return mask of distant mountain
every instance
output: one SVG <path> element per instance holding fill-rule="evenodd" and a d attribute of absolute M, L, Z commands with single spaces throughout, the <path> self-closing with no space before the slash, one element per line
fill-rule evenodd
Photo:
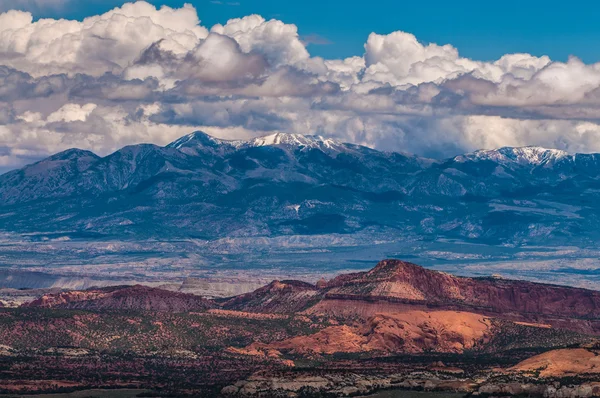
<path fill-rule="evenodd" d="M 24 307 L 90 310 L 95 311 L 106 310 L 113 311 L 117 310 L 126 311 L 163 311 L 176 313 L 194 311 L 202 311 L 217 307 L 214 303 L 198 296 L 137 285 L 135 286 L 121 286 L 81 291 L 69 291 L 55 294 L 45 295 L 23 306 Z"/>
<path fill-rule="evenodd" d="M 225 141 L 196 131 L 164 147 L 147 144 L 129 146 L 102 158 L 90 152 L 73 149 L 0 176 L 0 230 L 7 232 L 59 234 L 69 237 L 115 237 L 126 240 L 197 238 L 209 240 L 226 237 L 241 237 L 369 233 L 388 236 L 392 239 L 459 239 L 478 243 L 576 245 L 584 246 L 595 245 L 599 237 L 600 154 L 574 154 L 536 147 L 514 148 L 480 151 L 440 161 L 399 153 L 378 151 L 321 137 L 279 133 L 246 141 Z"/>

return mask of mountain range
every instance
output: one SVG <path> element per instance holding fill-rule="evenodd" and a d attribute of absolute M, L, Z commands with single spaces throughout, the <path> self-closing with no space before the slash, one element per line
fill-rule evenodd
<path fill-rule="evenodd" d="M 246 141 L 221 140 L 196 131 L 164 147 L 147 144 L 128 146 L 104 157 L 78 149 L 67 150 L 36 163 L 0 176 L 0 231 L 24 234 L 41 233 L 48 237 L 85 238 L 111 237 L 126 240 L 193 238 L 211 240 L 227 237 L 264 237 L 367 233 L 372 236 L 386 236 L 393 239 L 457 239 L 475 243 L 520 245 L 529 244 L 594 246 L 600 236 L 597 228 L 600 163 L 600 154 L 569 154 L 563 151 L 532 147 L 483 150 L 443 160 L 431 160 L 401 153 L 378 151 L 367 147 L 339 142 L 321 137 L 279 133 Z"/>

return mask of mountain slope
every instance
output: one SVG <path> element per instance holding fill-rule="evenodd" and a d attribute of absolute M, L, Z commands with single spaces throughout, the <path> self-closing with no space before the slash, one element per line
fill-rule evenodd
<path fill-rule="evenodd" d="M 157 311 L 181 313 L 179 312 L 202 311 L 216 307 L 215 303 L 194 295 L 168 291 L 160 289 L 137 285 L 135 286 L 125 286 L 96 289 L 91 289 L 83 291 L 72 291 L 42 296 L 38 299 L 24 305 L 22 307 L 89 310 L 96 311 L 106 310 L 115 311 Z"/>
<path fill-rule="evenodd" d="M 459 277 L 427 269 L 414 264 L 397 260 L 384 260 L 370 271 L 351 274 L 343 274 L 326 283 L 320 283 L 318 287 L 290 281 L 283 283 L 275 282 L 267 287 L 222 303 L 224 308 L 250 312 L 287 313 L 301 310 L 304 314 L 333 316 L 353 319 L 357 317 L 368 319 L 380 313 L 404 312 L 408 309 L 427 310 L 451 310 L 473 312 L 508 320 L 550 324 L 559 327 L 589 333 L 600 333 L 600 292 L 591 290 L 504 279 Z"/>
<path fill-rule="evenodd" d="M 415 264 L 398 260 L 383 260 L 372 269 L 365 272 L 342 274 L 328 281 L 323 280 L 315 285 L 306 282 L 293 280 L 275 281 L 252 292 L 224 299 L 209 300 L 196 295 L 170 291 L 138 285 L 109 287 L 47 294 L 25 305 L 27 307 L 104 310 L 175 311 L 179 312 L 217 308 L 248 313 L 327 315 L 350 319 L 369 318 L 378 314 L 420 310 L 465 311 L 485 314 L 502 319 L 554 324 L 564 328 L 578 330 L 585 328 L 600 334 L 600 292 L 592 290 L 514 280 L 461 277 L 424 268 Z"/>
<path fill-rule="evenodd" d="M 290 281 L 273 283 L 252 293 L 236 297 L 221 303 L 223 308 L 254 312 L 299 315 L 330 325 L 318 331 L 266 344 L 257 341 L 242 349 L 232 349 L 237 353 L 256 356 L 278 356 L 282 353 L 312 357 L 316 355 L 330 355 L 338 353 L 430 353 L 498 352 L 523 349 L 545 349 L 575 344 L 587 344 L 593 340 L 589 335 L 600 335 L 600 292 L 509 280 L 464 278 L 429 270 L 413 264 L 396 260 L 384 260 L 368 272 L 341 275 L 326 283 L 322 281 L 316 286 Z M 533 365 L 524 362 L 522 369 L 544 365 L 545 358 L 533 359 Z"/>
<path fill-rule="evenodd" d="M 600 319 L 600 292 L 589 290 L 519 281 L 488 278 L 466 278 L 429 270 L 413 264 L 396 260 L 384 260 L 373 269 L 365 273 L 359 273 L 352 277 L 344 276 L 334 279 L 327 284 L 327 298 L 379 298 L 438 307 L 453 308 L 469 308 L 496 313 L 511 314 L 535 314 L 540 316 L 577 317 L 588 319 Z"/>
<path fill-rule="evenodd" d="M 62 192 L 62 195 L 71 195 L 76 193 L 78 189 L 76 181 L 87 170 L 101 158 L 91 152 L 75 149 L 70 149 L 18 170 L 12 171 L 0 176 L 0 203 L 11 204 L 19 202 L 25 202 L 41 198 L 54 196 L 58 192 Z"/>
<path fill-rule="evenodd" d="M 379 233 L 396 240 L 417 239 L 457 239 L 489 244 L 595 245 L 600 235 L 596 227 L 599 221 L 600 155 L 570 154 L 560 151 L 531 147 L 481 151 L 441 161 L 434 161 L 398 153 L 384 152 L 319 137 L 280 133 L 247 141 L 224 141 L 196 131 L 164 147 L 146 144 L 129 146 L 103 158 L 86 151 L 70 150 L 24 168 L 0 176 L 0 231 L 23 233 L 52 233 L 60 231 L 76 234 L 118 237 L 131 240 L 197 238 L 211 240 L 226 237 L 350 234 L 365 231 L 374 236 Z"/>
<path fill-rule="evenodd" d="M 592 335 L 600 335 L 600 292 L 508 280 L 464 278 L 429 270 L 413 264 L 396 260 L 384 260 L 368 272 L 341 275 L 328 282 L 322 281 L 315 285 L 299 281 L 275 281 L 253 292 L 227 299 L 209 300 L 197 296 L 141 286 L 125 286 L 48 294 L 22 306 L 23 310 L 50 309 L 91 311 L 97 314 L 125 314 L 131 319 L 148 311 L 158 318 L 172 318 L 168 323 L 172 327 L 180 324 L 171 322 L 175 313 L 201 318 L 193 323 L 193 328 L 204 327 L 211 328 L 210 336 L 220 343 L 241 344 L 227 349 L 229 353 L 281 359 L 282 353 L 309 357 L 342 353 L 365 354 L 369 353 L 396 354 L 487 352 L 510 352 L 521 349 L 534 351 L 594 342 Z M 243 339 L 230 339 L 218 323 L 241 324 L 248 322 L 261 331 L 260 336 L 245 332 Z M 69 311 L 60 311 L 63 317 Z"/>

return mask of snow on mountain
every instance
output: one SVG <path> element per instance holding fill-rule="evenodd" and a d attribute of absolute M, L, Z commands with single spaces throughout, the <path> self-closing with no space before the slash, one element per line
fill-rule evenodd
<path fill-rule="evenodd" d="M 70 150 L 0 176 L 0 231 L 16 232 L 49 231 L 72 231 L 133 238 L 146 237 L 200 237 L 207 240 L 228 237 L 242 237 L 370 233 L 387 235 L 391 239 L 412 239 L 416 236 L 498 242 L 527 242 L 562 238 L 568 244 L 578 237 L 596 236 L 600 210 L 595 208 L 600 194 L 600 155 L 571 155 L 564 151 L 531 147 L 479 151 L 442 161 L 435 161 L 338 142 L 324 137 L 277 133 L 245 141 L 221 140 L 196 131 L 164 147 L 147 144 L 129 146 L 103 158 L 86 151 Z M 574 206 L 577 210 L 557 211 L 564 205 Z"/>
<path fill-rule="evenodd" d="M 199 148 L 197 147 L 209 148 L 224 147 L 230 149 L 241 149 L 254 147 L 273 146 L 297 148 L 301 149 L 308 148 L 313 149 L 341 151 L 345 148 L 344 144 L 337 141 L 319 136 L 282 133 L 276 133 L 247 140 L 225 140 L 216 138 L 201 132 L 195 132 L 179 139 L 168 145 L 168 147 L 183 150 L 187 148 Z"/>
<path fill-rule="evenodd" d="M 239 147 L 250 146 L 250 147 L 269 146 L 285 146 L 326 150 L 335 150 L 340 151 L 344 149 L 344 145 L 341 143 L 332 139 L 328 139 L 321 136 L 279 133 L 275 133 L 273 134 L 256 138 L 240 144 Z"/>
<path fill-rule="evenodd" d="M 235 141 L 222 140 L 211 136 L 203 132 L 198 131 L 182 137 L 167 145 L 166 148 L 176 149 L 189 155 L 194 156 L 206 155 L 223 156 L 236 148 Z"/>
<path fill-rule="evenodd" d="M 216 138 L 201 132 L 194 132 L 182 137 L 167 145 L 167 147 L 179 149 L 193 145 L 195 146 L 199 144 L 211 146 L 220 145 L 225 142 Z"/>
<path fill-rule="evenodd" d="M 500 163 L 515 163 L 523 165 L 543 165 L 552 164 L 559 160 L 574 156 L 565 151 L 554 149 L 550 149 L 534 146 L 528 146 L 524 147 L 505 147 L 494 150 L 481 150 L 468 154 L 455 157 L 454 160 L 458 162 L 464 162 L 476 160 L 491 160 Z"/>

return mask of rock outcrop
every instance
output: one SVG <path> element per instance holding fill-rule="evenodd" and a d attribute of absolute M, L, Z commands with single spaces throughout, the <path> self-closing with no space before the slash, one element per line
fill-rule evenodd
<path fill-rule="evenodd" d="M 397 260 L 383 260 L 371 271 L 341 275 L 328 282 L 320 281 L 317 286 L 295 281 L 275 282 L 254 292 L 231 299 L 223 303 L 224 308 L 245 311 L 276 313 L 286 313 L 302 311 L 306 314 L 339 317 L 368 319 L 380 313 L 398 313 L 415 310 L 429 311 L 434 310 L 450 310 L 475 313 L 525 323 L 543 324 L 590 334 L 600 333 L 600 292 L 585 289 L 494 278 L 476 278 L 460 277 L 427 269 L 414 264 Z"/>
<path fill-rule="evenodd" d="M 357 396 L 383 389 L 416 389 L 428 391 L 457 391 L 482 396 L 524 396 L 552 398 L 582 398 L 600 395 L 600 345 L 597 338 L 577 331 L 597 332 L 599 292 L 509 280 L 458 277 L 395 260 L 385 260 L 368 272 L 346 274 L 314 285 L 296 281 L 275 281 L 253 292 L 226 299 L 207 300 L 199 296 L 142 286 L 123 286 L 46 294 L 17 311 L 1 310 L 0 353 L 4 361 L 22 360 L 22 354 L 39 356 L 38 368 L 23 366 L 19 371 L 30 372 L 27 380 L 40 378 L 40 374 L 63 377 L 75 369 L 90 370 L 94 387 L 98 379 L 96 353 L 114 352 L 120 363 L 109 371 L 124 379 L 131 370 L 130 385 L 146 379 L 163 386 L 179 375 L 171 372 L 159 379 L 154 379 L 157 369 L 184 369 L 180 383 L 187 388 L 203 376 L 202 387 L 210 384 L 227 396 Z M 55 375 L 47 364 L 64 366 Z M 38 308 L 79 310 L 71 311 L 42 311 Z M 137 356 L 122 356 L 124 350 Z"/>
<path fill-rule="evenodd" d="M 147 311 L 194 311 L 215 308 L 251 313 L 274 314 L 292 314 L 341 319 L 347 324 L 351 321 L 357 321 L 361 324 L 358 334 L 363 336 L 370 335 L 365 329 L 375 322 L 379 325 L 401 322 L 416 324 L 414 320 L 400 319 L 398 314 L 421 314 L 425 317 L 421 323 L 427 324 L 432 313 L 469 313 L 481 318 L 497 318 L 517 322 L 523 325 L 543 325 L 548 328 L 560 328 L 590 334 L 600 334 L 600 292 L 590 290 L 504 279 L 459 277 L 427 269 L 414 264 L 397 260 L 384 260 L 370 271 L 341 275 L 327 282 L 322 280 L 316 285 L 299 281 L 275 281 L 253 292 L 226 299 L 210 300 L 194 295 L 141 286 L 126 286 L 63 292 L 48 294 L 26 305 L 32 307 L 100 310 L 105 309 L 123 309 Z"/>
<path fill-rule="evenodd" d="M 514 372 L 537 373 L 543 377 L 556 377 L 575 376 L 585 374 L 600 374 L 600 352 L 596 350 L 592 350 L 583 348 L 576 348 L 572 349 L 564 349 L 554 350 L 529 358 L 509 369 Z"/>
<path fill-rule="evenodd" d="M 378 314 L 363 324 L 352 326 L 344 325 L 328 327 L 312 335 L 298 337 L 266 345 L 254 344 L 245 353 L 249 355 L 262 355 L 268 352 L 278 351 L 304 355 L 321 354 L 372 352 L 391 353 L 411 353 L 434 352 L 460 353 L 486 343 L 492 335 L 492 324 L 490 319 L 477 314 L 451 311 L 411 311 L 403 313 Z"/>
<path fill-rule="evenodd" d="M 292 313 L 301 311 L 307 308 L 309 305 L 322 298 L 321 291 L 315 286 L 306 282 L 296 281 L 274 281 L 271 283 L 253 292 L 231 298 L 223 303 L 224 308 L 233 310 L 251 312 L 284 313 Z"/>
<path fill-rule="evenodd" d="M 580 317 L 600 319 L 600 292 L 583 289 L 519 281 L 490 278 L 474 278 L 458 277 L 445 273 L 429 270 L 414 264 L 397 260 L 384 260 L 370 271 L 336 278 L 327 284 L 326 298 L 348 298 L 381 299 L 391 301 L 442 307 L 487 311 L 503 314 L 531 314 L 573 318 Z"/>
<path fill-rule="evenodd" d="M 206 310 L 217 306 L 214 302 L 195 295 L 168 291 L 139 285 L 75 291 L 64 292 L 56 294 L 46 295 L 22 306 L 27 307 L 54 308 L 88 310 L 121 310 L 182 312 Z"/>

